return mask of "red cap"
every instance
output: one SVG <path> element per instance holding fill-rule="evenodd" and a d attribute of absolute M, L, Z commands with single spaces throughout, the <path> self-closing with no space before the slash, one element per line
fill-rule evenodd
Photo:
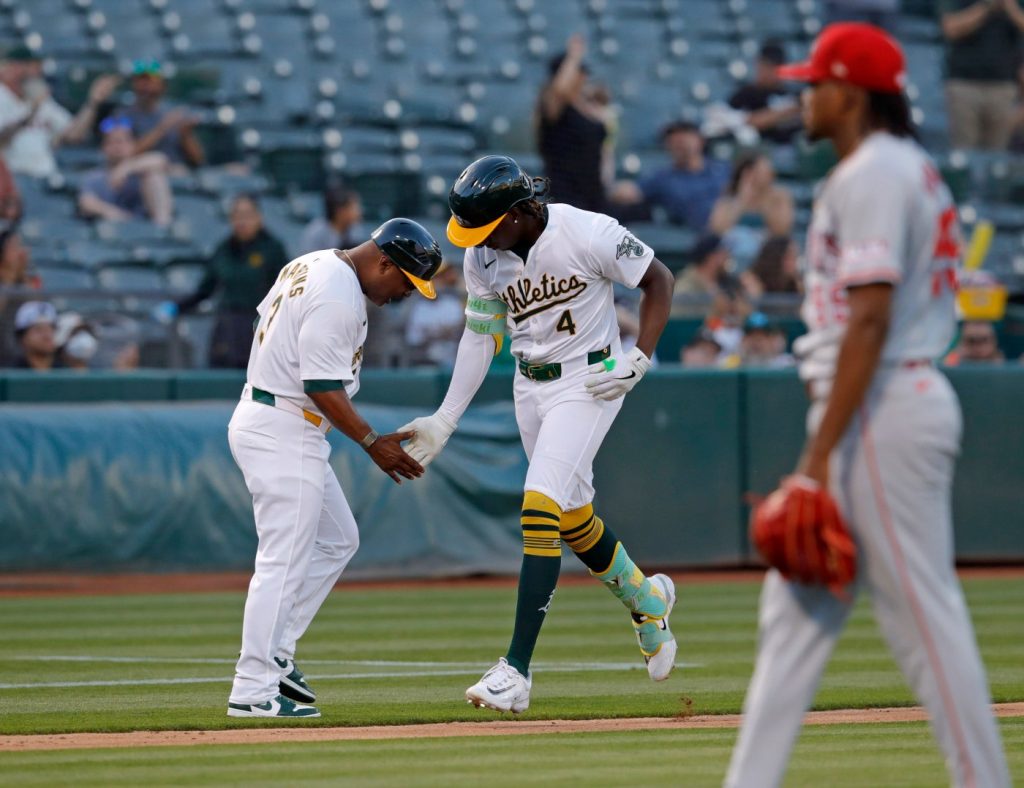
<path fill-rule="evenodd" d="M 809 61 L 780 67 L 777 73 L 783 79 L 813 83 L 831 80 L 838 81 L 879 93 L 901 93 L 906 83 L 905 59 L 899 44 L 880 28 L 864 23 L 838 23 L 827 26 L 815 41 Z"/>

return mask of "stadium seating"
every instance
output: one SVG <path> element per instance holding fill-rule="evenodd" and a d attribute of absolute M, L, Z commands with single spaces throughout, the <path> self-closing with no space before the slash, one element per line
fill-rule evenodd
<path fill-rule="evenodd" d="M 59 151 L 60 177 L 46 183 L 18 177 L 26 215 L 22 233 L 46 285 L 74 291 L 98 283 L 104 292 L 152 288 L 180 294 L 195 286 L 203 258 L 227 235 L 226 208 L 232 196 L 244 190 L 262 195 L 268 225 L 291 249 L 308 219 L 320 214 L 319 191 L 327 181 L 342 178 L 362 194 L 368 224 L 398 213 L 415 216 L 442 233 L 448 187 L 467 162 L 482 152 L 510 151 L 531 171 L 540 171 L 532 122 L 537 93 L 552 58 L 574 32 L 588 38 L 588 63 L 595 77 L 607 84 L 619 112 L 616 159 L 621 177 L 639 177 L 666 164 L 658 133 L 665 123 L 681 117 L 696 118 L 710 105 L 725 101 L 737 82 L 747 78 L 761 40 L 780 37 L 792 58 L 803 56 L 820 25 L 821 3 L 812 0 L 439 0 L 3 0 L 0 4 L 0 40 L 27 43 L 44 54 L 57 98 L 72 110 L 80 106 L 95 75 L 117 71 L 126 75 L 136 57 L 164 61 L 170 99 L 193 106 L 203 120 L 197 130 L 207 152 L 208 166 L 174 180 L 176 222 L 165 232 L 138 221 L 119 225 L 86 223 L 75 215 L 75 185 L 101 158 L 93 144 Z M 899 25 L 908 60 L 911 96 L 924 140 L 963 207 L 966 227 L 987 219 L 997 228 L 988 265 L 1013 285 L 1024 284 L 1024 166 L 1012 155 L 965 156 L 947 150 L 940 33 L 932 0 L 904 0 Z M 813 182 L 834 162 L 829 150 L 803 144 L 769 149 L 780 177 L 796 196 L 798 233 L 806 224 Z M 673 268 L 684 265 L 693 234 L 658 222 L 634 227 Z M 734 149 L 727 143 L 714 152 L 727 157 Z"/>

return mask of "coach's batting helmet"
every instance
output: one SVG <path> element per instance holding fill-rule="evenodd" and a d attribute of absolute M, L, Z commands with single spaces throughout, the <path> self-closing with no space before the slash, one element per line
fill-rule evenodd
<path fill-rule="evenodd" d="M 488 155 L 477 160 L 468 166 L 456 180 L 449 194 L 449 205 L 453 215 L 447 226 L 447 234 L 450 241 L 458 247 L 471 247 L 483 243 L 512 207 L 524 201 L 541 197 L 546 189 L 542 179 L 533 179 L 525 173 L 513 158 L 502 155 Z"/>
<path fill-rule="evenodd" d="M 371 233 L 371 238 L 382 253 L 404 273 L 422 295 L 431 299 L 437 296 L 431 280 L 442 265 L 442 255 L 439 245 L 429 232 L 417 222 L 403 218 L 396 218 L 387 221 Z"/>

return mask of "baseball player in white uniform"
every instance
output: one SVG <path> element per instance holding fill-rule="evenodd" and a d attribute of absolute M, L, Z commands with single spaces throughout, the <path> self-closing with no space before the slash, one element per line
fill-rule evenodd
<path fill-rule="evenodd" d="M 869 592 L 882 633 L 912 689 L 927 709 L 954 783 L 960 786 L 1009 786 L 1009 776 L 969 615 L 954 569 L 950 486 L 961 433 L 961 413 L 952 387 L 932 362 L 946 351 L 954 331 L 955 270 L 960 253 L 956 208 L 933 163 L 915 142 L 903 89 L 905 61 L 898 44 L 875 26 L 848 23 L 828 26 L 816 42 L 809 62 L 781 69 L 782 76 L 811 83 L 805 95 L 804 119 L 810 139 L 831 139 L 840 160 L 817 193 L 808 239 L 803 316 L 810 332 L 797 342 L 801 374 L 813 401 L 808 417 L 809 440 L 796 472 L 830 489 L 849 524 L 860 556 L 857 586 Z M 824 588 L 786 581 L 776 570 L 768 571 L 761 596 L 759 651 L 744 707 L 744 719 L 726 780 L 728 786 L 776 786 L 782 781 L 789 755 L 828 659 L 852 607 L 854 592 L 842 600 Z"/>
<path fill-rule="evenodd" d="M 351 250 L 320 250 L 300 256 L 286 266 L 260 305 L 244 391 L 228 427 L 229 445 L 252 496 L 259 544 L 245 608 L 241 649 L 227 712 L 232 717 L 310 718 L 321 716 L 312 704 L 316 696 L 294 663 L 296 645 L 359 545 L 357 525 L 337 479 L 329 465 L 330 446 L 324 436 L 333 427 L 361 445 L 377 465 L 395 481 L 420 477 L 423 469 L 400 446 L 412 433 L 378 435 L 353 407 L 350 400 L 358 390 L 362 350 L 367 331 L 366 298 L 378 305 L 408 296 L 415 289 L 430 299 L 436 295 L 430 281 L 442 263 L 438 243 L 416 222 L 394 218 L 380 226 L 368 241 Z"/>
<path fill-rule="evenodd" d="M 473 705 L 518 713 L 528 709 L 531 683 L 530 659 L 559 577 L 563 540 L 628 609 L 652 680 L 663 680 L 670 675 L 677 647 L 667 622 L 675 599 L 674 583 L 664 574 L 646 578 L 611 531 L 595 513 L 592 462 L 623 401 L 622 397 L 642 379 L 669 314 L 673 277 L 651 250 L 610 217 L 561 204 L 544 205 L 545 181 L 530 178 L 507 156 L 487 156 L 471 164 L 456 180 L 448 200 L 453 213 L 447 237 L 466 250 L 464 272 L 468 290 L 467 321 L 448 393 L 438 411 L 401 428 L 417 432 L 408 447 L 410 455 L 426 466 L 444 446 L 484 378 L 508 326 L 517 367 L 514 386 L 516 416 L 529 463 L 521 516 L 524 550 L 513 638 L 507 654 L 465 693 Z M 640 336 L 634 349 L 622 352 L 613 301 L 613 281 L 643 290 Z"/>

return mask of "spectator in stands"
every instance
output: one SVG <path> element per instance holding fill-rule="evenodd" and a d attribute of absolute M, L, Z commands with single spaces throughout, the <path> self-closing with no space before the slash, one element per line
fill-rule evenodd
<path fill-rule="evenodd" d="M 799 97 L 777 75 L 778 67 L 787 61 L 782 42 L 770 39 L 762 45 L 755 63 L 754 80 L 740 85 L 727 102 L 732 108 L 748 113 L 746 123 L 759 131 L 762 138 L 779 143 L 789 143 L 802 127 Z"/>
<path fill-rule="evenodd" d="M 722 237 L 739 269 L 744 270 L 749 267 L 766 237 L 790 235 L 794 220 L 794 201 L 790 192 L 776 183 L 774 169 L 769 158 L 762 152 L 749 152 L 738 157 L 726 190 L 715 203 L 709 221 L 709 230 Z"/>
<path fill-rule="evenodd" d="M 110 98 L 120 81 L 117 75 L 100 76 L 92 83 L 86 102 L 74 117 L 51 97 L 48 85 L 42 76 L 41 59 L 25 46 L 18 46 L 9 52 L 0 66 L 0 147 L 10 171 L 45 178 L 57 172 L 54 150 L 61 145 L 80 143 L 87 139 L 96 120 L 98 107 Z"/>
<path fill-rule="evenodd" d="M 722 348 L 712 331 L 706 328 L 701 328 L 693 338 L 681 349 L 680 360 L 685 367 L 698 368 L 711 368 L 717 366 Z"/>
<path fill-rule="evenodd" d="M 134 135 L 137 154 L 153 151 L 161 152 L 172 165 L 201 166 L 205 159 L 204 150 L 194 130 L 199 120 L 198 116 L 185 107 L 168 107 L 162 103 L 166 88 L 161 66 L 158 60 L 138 60 L 133 63 L 131 82 L 134 103 L 119 112 L 129 120 Z"/>
<path fill-rule="evenodd" d="M 998 341 L 994 326 L 990 321 L 964 321 L 961 326 L 958 344 L 947 356 L 944 360 L 945 365 L 954 366 L 968 364 L 1001 364 L 1004 360 L 1004 355 L 998 345 Z"/>
<path fill-rule="evenodd" d="M 753 312 L 746 319 L 743 326 L 743 334 L 740 344 L 738 354 L 724 362 L 723 366 L 784 368 L 795 366 L 795 360 L 792 355 L 786 352 L 786 339 L 781 329 L 762 312 Z"/>
<path fill-rule="evenodd" d="M 87 324 L 79 313 L 69 312 L 60 315 L 57 319 L 54 335 L 54 340 L 60 365 L 67 368 L 83 371 L 89 369 L 91 361 L 99 348 L 99 341 L 93 328 Z"/>
<path fill-rule="evenodd" d="M 168 177 L 168 160 L 162 153 L 154 151 L 135 155 L 135 140 L 128 121 L 121 117 L 108 117 L 99 126 L 103 135 L 102 150 L 106 159 L 106 167 L 88 172 L 83 179 L 78 202 L 80 212 L 87 217 L 118 221 L 126 221 L 135 218 L 148 218 L 161 227 L 169 226 L 172 217 L 173 200 Z"/>
<path fill-rule="evenodd" d="M 324 194 L 324 215 L 311 221 L 303 231 L 300 243 L 299 255 L 322 249 L 343 249 L 352 248 L 365 239 L 358 236 L 358 225 L 363 219 L 361 198 L 355 191 L 336 185 L 328 187 Z"/>
<path fill-rule="evenodd" d="M 846 21 L 851 22 L 864 22 L 878 26 L 893 32 L 895 27 L 896 17 L 900 7 L 900 0 L 825 0 L 825 24 L 829 24 Z"/>
<path fill-rule="evenodd" d="M 671 166 L 656 172 L 636 182 L 623 182 L 617 185 L 613 197 L 616 202 L 627 205 L 645 202 L 650 206 L 660 207 L 666 212 L 670 221 L 685 225 L 700 232 L 706 228 L 713 206 L 729 179 L 728 164 L 704 156 L 705 141 L 697 124 L 681 121 L 669 125 L 663 132 L 662 139 L 672 161 Z"/>
<path fill-rule="evenodd" d="M 19 349 L 19 356 L 14 367 L 44 371 L 59 366 L 55 340 L 56 310 L 50 302 L 28 301 L 21 305 L 17 311 L 14 323 L 15 338 Z"/>
<path fill-rule="evenodd" d="M 691 253 L 691 264 L 677 275 L 674 290 L 673 316 L 686 315 L 705 315 L 714 300 L 720 293 L 730 297 L 740 292 L 740 283 L 729 273 L 730 261 L 729 252 L 719 236 L 712 234 L 705 234 L 696 243 Z"/>
<path fill-rule="evenodd" d="M 16 227 L 10 227 L 0 233 L 0 289 L 11 287 L 16 287 L 38 289 L 41 285 L 39 278 L 31 272 L 31 262 L 28 247 L 24 244 Z"/>
<path fill-rule="evenodd" d="M 432 278 L 437 292 L 436 300 L 419 299 L 413 302 L 410 308 L 405 329 L 405 339 L 411 354 L 411 363 L 453 367 L 459 343 L 466 325 L 464 310 L 466 301 L 465 289 L 462 285 L 458 267 L 449 265 Z"/>
<path fill-rule="evenodd" d="M 740 274 L 740 279 L 744 289 L 755 300 L 765 294 L 800 293 L 800 281 L 798 272 L 799 252 L 796 242 L 789 236 L 774 236 L 767 239 L 762 245 L 752 265 Z"/>
<path fill-rule="evenodd" d="M 1012 133 L 1016 92 L 1016 75 L 1024 33 L 1024 13 L 1017 0 L 940 0 L 941 23 L 946 42 L 946 93 L 951 145 L 956 148 L 1006 150 Z"/>
<path fill-rule="evenodd" d="M 11 224 L 19 221 L 22 217 L 22 206 L 20 194 L 16 183 L 4 159 L 0 156 L 0 222 Z"/>
<path fill-rule="evenodd" d="M 234 199 L 230 211 L 231 235 L 218 246 L 207 264 L 207 271 L 196 292 L 172 305 L 170 313 L 188 312 L 213 295 L 218 294 L 217 317 L 211 341 L 210 365 L 219 368 L 244 368 L 247 364 L 253 336 L 253 322 L 257 315 L 257 307 L 289 259 L 281 242 L 264 228 L 259 199 L 253 194 L 241 194 Z"/>
<path fill-rule="evenodd" d="M 602 212 L 606 210 L 606 201 L 602 178 L 602 160 L 607 133 L 607 106 L 595 101 L 592 91 L 588 89 L 588 71 L 583 62 L 586 46 L 582 36 L 574 35 L 569 39 L 566 52 L 554 58 L 549 65 L 549 79 L 540 92 L 537 113 L 538 148 L 543 161 L 545 174 L 551 181 L 551 195 L 553 200 L 570 204 L 582 209 Z"/>

